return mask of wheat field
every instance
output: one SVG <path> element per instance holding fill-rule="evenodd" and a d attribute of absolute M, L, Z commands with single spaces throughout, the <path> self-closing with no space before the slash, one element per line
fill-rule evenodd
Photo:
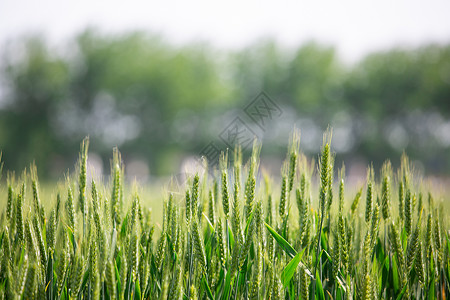
<path fill-rule="evenodd" d="M 335 167 L 330 132 L 325 133 L 317 164 L 301 153 L 299 133 L 294 132 L 277 182 L 260 169 L 259 153 L 261 145 L 255 141 L 250 159 L 243 163 L 241 148 L 222 154 L 218 170 L 210 177 L 206 171 L 188 179 L 183 193 L 167 193 L 163 198 L 162 222 L 154 222 L 150 213 L 151 208 L 142 204 L 139 188 L 124 189 L 124 167 L 118 149 L 113 150 L 110 183 L 97 180 L 87 181 L 88 138 L 83 141 L 75 174 L 56 186 L 56 200 L 41 198 L 36 170 L 34 166 L 17 177 L 12 173 L 7 173 L 2 199 L 6 199 L 0 223 L 0 298 L 5 299 L 444 299 L 449 298 L 450 255 L 449 222 L 444 203 L 445 197 L 436 195 L 415 172 L 406 155 L 402 156 L 400 167 L 395 171 L 388 160 L 379 171 L 370 166 L 355 193 L 347 191 L 345 167 Z"/>

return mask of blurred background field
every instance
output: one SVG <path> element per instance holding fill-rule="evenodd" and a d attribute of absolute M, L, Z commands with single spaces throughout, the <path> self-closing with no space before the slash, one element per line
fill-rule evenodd
<path fill-rule="evenodd" d="M 377 170 L 386 159 L 391 159 L 395 167 L 399 166 L 401 152 L 405 151 L 416 164 L 418 170 L 447 186 L 450 169 L 450 23 L 442 18 L 446 4 L 440 1 L 404 3 L 390 9 L 383 1 L 373 7 L 344 2 L 329 19 L 320 19 L 321 10 L 313 6 L 298 12 L 299 16 L 311 13 L 319 19 L 285 20 L 294 13 L 283 10 L 288 16 L 283 17 L 279 7 L 261 4 L 261 17 L 247 4 L 230 3 L 222 16 L 216 7 L 194 1 L 190 5 L 177 3 L 171 12 L 170 4 L 150 5 L 146 16 L 144 4 L 139 2 L 128 18 L 117 13 L 123 7 L 115 3 L 102 8 L 82 2 L 71 10 L 68 18 L 44 9 L 58 4 L 48 0 L 32 13 L 20 14 L 19 4 L 7 4 L 2 11 L 4 21 L 0 31 L 0 148 L 3 154 L 4 169 L 20 171 L 35 160 L 41 180 L 51 182 L 62 177 L 75 163 L 81 140 L 90 135 L 90 164 L 97 174 L 108 176 L 112 147 L 119 147 L 126 166 L 125 172 L 128 179 L 146 183 L 184 172 L 185 167 L 194 163 L 212 141 L 220 151 L 228 148 L 221 135 L 237 117 L 263 142 L 262 159 L 264 167 L 278 174 L 292 128 L 301 129 L 301 149 L 312 158 L 317 158 L 324 130 L 330 125 L 333 129 L 333 147 L 338 165 L 345 161 L 350 179 L 365 176 L 366 166 L 372 162 Z M 266 118 L 263 130 L 244 110 L 263 90 L 280 111 L 278 117 Z M 229 26 L 222 25 L 223 31 L 213 31 L 229 16 Z M 246 35 L 240 33 L 231 20 L 236 20 Z M 159 18 L 155 15 L 166 9 L 169 13 Z M 338 15 L 345 12 L 351 19 L 345 20 Z M 247 22 L 259 30 L 249 31 Z M 186 15 L 177 13 L 177 9 L 186 10 Z M 202 24 L 195 27 L 186 20 Z M 373 15 L 379 12 L 380 21 Z"/>

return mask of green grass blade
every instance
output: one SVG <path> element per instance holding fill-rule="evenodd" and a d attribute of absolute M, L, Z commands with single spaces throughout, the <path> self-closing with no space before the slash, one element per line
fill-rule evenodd
<path fill-rule="evenodd" d="M 316 285 L 316 299 L 321 300 L 325 300 L 325 297 L 323 288 L 321 280 L 318 278 L 320 278 L 319 271 L 316 271 L 316 280 L 317 278 Z"/>
<path fill-rule="evenodd" d="M 294 258 L 297 253 L 297 251 L 280 235 L 269 225 L 265 222 L 264 223 L 266 227 L 282 249 L 288 254 L 290 258 Z"/>
<path fill-rule="evenodd" d="M 214 297 L 208 284 L 206 279 L 205 274 L 202 278 L 202 281 L 203 287 L 206 291 L 208 298 L 208 299 L 213 300 L 214 300 Z"/>
<path fill-rule="evenodd" d="M 435 277 L 433 272 L 433 276 L 432 274 L 431 279 L 429 285 L 428 294 L 428 298 L 429 300 L 433 300 L 436 299 L 435 284 Z"/>
<path fill-rule="evenodd" d="M 407 287 L 407 285 L 405 285 L 402 290 L 400 294 L 397 296 L 396 300 L 401 300 L 403 297 L 406 291 Z M 429 299 L 431 299 L 430 297 Z"/>
<path fill-rule="evenodd" d="M 138 280 L 135 285 L 135 299 L 141 299 L 141 295 L 140 284 Z"/>
<path fill-rule="evenodd" d="M 302 251 L 297 253 L 286 266 L 283 270 L 282 274 L 281 275 L 281 279 L 284 287 L 286 288 L 288 285 L 298 266 L 304 253 L 306 248 L 305 247 Z"/>
<path fill-rule="evenodd" d="M 392 260 L 392 268 L 393 282 L 394 292 L 397 292 L 399 289 L 399 281 L 398 268 L 395 255 L 394 257 L 393 255 Z"/>
<path fill-rule="evenodd" d="M 47 298 L 49 299 L 53 299 L 53 255 L 50 253 L 47 265 L 46 284 L 46 290 Z"/>
<path fill-rule="evenodd" d="M 221 269 L 219 277 L 218 282 L 216 285 L 215 298 L 219 299 L 220 293 L 221 290 L 224 285 L 225 273 L 224 269 Z"/>
<path fill-rule="evenodd" d="M 222 299 L 228 300 L 230 297 L 231 290 L 232 284 L 231 277 L 229 272 L 227 272 L 226 277 L 224 289 L 224 291 Z"/>

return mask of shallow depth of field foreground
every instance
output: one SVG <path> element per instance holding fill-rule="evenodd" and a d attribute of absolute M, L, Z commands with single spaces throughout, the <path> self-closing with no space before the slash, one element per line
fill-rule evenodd
<path fill-rule="evenodd" d="M 87 182 L 88 140 L 83 141 L 75 175 L 67 176 L 66 182 L 55 187 L 56 200 L 40 198 L 35 166 L 20 176 L 8 174 L 1 201 L 7 201 L 1 217 L 0 256 L 0 298 L 6 299 L 449 299 L 450 251 L 448 216 L 442 199 L 418 177 L 406 156 L 402 157 L 401 167 L 395 171 L 387 160 L 380 171 L 369 167 L 356 192 L 346 186 L 345 168 L 334 164 L 334 153 L 330 148 L 331 134 L 326 133 L 317 165 L 301 153 L 299 134 L 293 134 L 281 174 L 270 177 L 259 169 L 259 144 L 255 142 L 250 160 L 243 163 L 240 148 L 222 156 L 215 177 L 199 174 L 189 178 L 184 192 L 164 195 L 163 223 L 155 223 L 150 216 L 150 207 L 142 206 L 138 188 L 132 188 L 130 195 L 124 194 L 123 167 L 119 151 L 113 151 L 111 182 L 105 186 L 101 180 Z"/>

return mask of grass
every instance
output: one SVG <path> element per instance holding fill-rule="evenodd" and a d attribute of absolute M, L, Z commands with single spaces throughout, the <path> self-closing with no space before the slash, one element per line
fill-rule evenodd
<path fill-rule="evenodd" d="M 119 152 L 114 149 L 111 164 L 111 182 L 107 184 L 93 180 L 87 183 L 86 168 L 88 152 L 88 139 L 82 142 L 76 174 L 57 187 L 55 199 L 41 193 L 35 167 L 17 177 L 8 173 L 6 186 L 1 188 L 7 199 L 0 222 L 0 297 L 7 299 L 445 299 L 449 297 L 450 249 L 448 219 L 442 200 L 434 199 L 432 190 L 427 190 L 404 154 L 400 169 L 394 171 L 388 161 L 378 173 L 370 166 L 365 181 L 356 191 L 349 192 L 346 184 L 345 167 L 335 168 L 330 133 L 326 133 L 317 165 L 301 153 L 299 136 L 296 132 L 292 137 L 279 182 L 273 182 L 268 175 L 259 170 L 259 144 L 255 142 L 251 159 L 244 165 L 239 146 L 233 152 L 233 159 L 223 154 L 215 177 L 198 174 L 189 179 L 184 193 L 167 192 L 161 204 L 161 222 L 155 222 L 151 217 L 149 204 L 141 199 L 142 187 L 124 188 L 123 165 Z"/>

